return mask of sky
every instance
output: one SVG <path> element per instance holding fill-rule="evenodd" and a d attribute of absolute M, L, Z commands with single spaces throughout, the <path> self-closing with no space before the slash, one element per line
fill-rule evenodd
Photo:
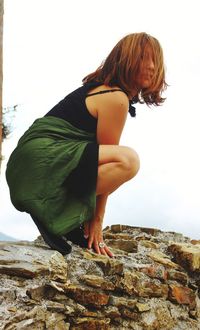
<path fill-rule="evenodd" d="M 7 160 L 20 137 L 36 118 L 41 117 L 72 90 L 80 86 L 83 77 L 97 68 L 106 57 L 118 40 L 130 33 L 145 31 L 158 39 L 163 47 L 166 70 L 166 78 L 169 86 L 165 93 L 166 100 L 163 106 L 150 109 L 143 105 L 136 105 L 137 117 L 133 118 L 129 117 L 122 135 L 120 144 L 130 146 L 138 152 L 141 162 L 141 169 L 135 178 L 122 186 L 109 197 L 103 226 L 119 223 L 129 225 L 156 228 L 166 231 L 175 231 L 195 239 L 200 239 L 200 170 L 200 132 L 199 128 L 200 108 L 198 100 L 200 81 L 199 0 L 165 1 L 157 0 L 123 1 L 111 0 L 98 2 L 94 0 L 4 0 L 5 7 L 4 22 L 4 56 L 3 107 L 18 105 L 17 111 L 12 118 L 12 132 L 3 145 L 4 160 L 2 165 L 0 181 L 0 231 L 20 239 L 31 240 L 38 236 L 38 232 L 29 215 L 17 211 L 11 204 L 4 174 Z"/>

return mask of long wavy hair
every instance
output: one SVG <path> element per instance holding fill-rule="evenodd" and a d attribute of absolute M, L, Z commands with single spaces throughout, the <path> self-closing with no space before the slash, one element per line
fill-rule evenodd
<path fill-rule="evenodd" d="M 154 72 L 151 86 L 137 91 L 137 95 L 133 97 L 135 102 L 145 103 L 148 105 L 160 105 L 164 102 L 165 98 L 161 97 L 162 93 L 168 86 L 165 80 L 165 72 L 163 54 L 162 48 L 158 40 L 152 36 L 144 32 L 139 33 L 134 33 L 126 36 L 117 43 L 108 56 L 96 70 L 88 75 L 83 80 L 83 84 L 94 81 L 101 82 L 106 85 L 111 87 L 114 86 L 119 86 L 128 96 L 132 98 L 131 93 L 133 90 L 137 89 L 136 79 L 142 59 L 145 58 L 145 54 L 147 47 L 151 49 L 154 65 Z"/>

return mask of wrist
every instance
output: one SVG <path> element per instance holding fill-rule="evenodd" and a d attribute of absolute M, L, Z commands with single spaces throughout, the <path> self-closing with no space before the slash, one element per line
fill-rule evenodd
<path fill-rule="evenodd" d="M 101 215 L 97 214 L 99 215 L 95 215 L 95 220 L 101 223 L 103 223 L 103 217 L 105 216 Z"/>

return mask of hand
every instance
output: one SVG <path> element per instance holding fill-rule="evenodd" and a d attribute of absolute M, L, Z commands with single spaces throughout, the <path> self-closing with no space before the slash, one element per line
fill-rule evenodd
<path fill-rule="evenodd" d="M 84 236 L 87 238 L 89 238 L 88 243 L 88 247 L 90 250 L 92 246 L 97 254 L 100 254 L 111 257 L 114 257 L 113 253 L 112 253 L 106 245 L 105 246 L 104 248 L 100 248 L 99 245 L 100 242 L 104 243 L 103 242 L 102 224 L 102 220 L 98 217 L 96 217 L 90 221 L 86 222 L 84 225 Z"/>

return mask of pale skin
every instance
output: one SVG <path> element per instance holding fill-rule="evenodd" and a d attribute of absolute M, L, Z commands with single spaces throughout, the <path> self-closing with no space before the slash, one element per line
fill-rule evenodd
<path fill-rule="evenodd" d="M 115 92 L 96 95 L 86 98 L 86 106 L 91 115 L 97 118 L 97 141 L 99 145 L 99 156 L 98 171 L 96 193 L 96 209 L 94 218 L 84 224 L 84 233 L 87 238 L 88 236 L 88 247 L 89 249 L 93 248 L 96 253 L 111 257 L 114 256 L 108 246 L 100 248 L 98 243 L 103 242 L 103 232 L 102 234 L 103 221 L 108 195 L 117 189 L 124 183 L 133 178 L 138 172 L 140 164 L 139 158 L 135 150 L 124 146 L 119 146 L 120 138 L 126 121 L 129 108 L 129 98 L 124 92 L 116 91 Z M 138 83 L 141 88 L 148 87 L 151 82 L 151 78 L 154 67 L 154 64 L 151 56 L 149 56 L 142 63 L 138 77 Z M 110 87 L 103 85 L 89 91 L 92 93 L 104 90 L 119 88 L 118 86 Z M 137 93 L 135 89 L 130 97 L 133 97 Z"/>

